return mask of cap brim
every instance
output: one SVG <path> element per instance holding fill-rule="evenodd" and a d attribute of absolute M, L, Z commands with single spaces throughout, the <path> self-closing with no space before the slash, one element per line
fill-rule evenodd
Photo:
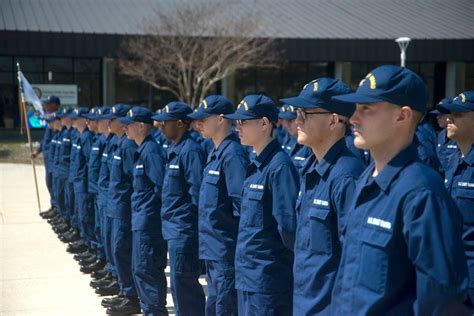
<path fill-rule="evenodd" d="M 123 124 L 128 125 L 134 122 L 129 116 L 124 116 L 126 117 L 122 117 L 118 118 L 118 121 Z"/>
<path fill-rule="evenodd" d="M 380 102 L 384 102 L 385 100 L 355 93 L 350 93 L 348 94 L 334 96 L 330 99 L 337 101 L 347 103 L 354 103 L 367 104 Z"/>
<path fill-rule="evenodd" d="M 116 118 L 113 114 L 103 114 L 105 115 L 101 115 L 100 119 L 106 119 L 108 120 Z"/>
<path fill-rule="evenodd" d="M 445 105 L 438 105 L 437 109 L 442 113 L 449 113 L 470 112 L 474 110 L 461 106 L 453 103 Z"/>
<path fill-rule="evenodd" d="M 212 115 L 212 114 L 207 113 L 203 111 L 199 111 L 199 110 L 197 111 L 192 113 L 186 116 L 190 119 L 193 120 L 201 120 L 206 118 Z"/>
<path fill-rule="evenodd" d="M 286 104 L 288 104 L 298 108 L 319 108 L 321 104 L 325 104 L 322 100 L 318 102 L 315 103 L 308 100 L 304 98 L 298 96 L 296 97 L 292 97 L 288 98 L 280 99 L 280 101 Z"/>
<path fill-rule="evenodd" d="M 427 113 L 430 115 L 438 115 L 442 113 L 437 109 L 435 109 Z"/>
<path fill-rule="evenodd" d="M 296 119 L 297 115 L 296 113 L 290 112 L 282 112 L 278 114 L 278 118 L 280 119 L 287 120 L 291 120 Z"/>
<path fill-rule="evenodd" d="M 246 120 L 253 119 L 257 119 L 260 117 L 256 117 L 248 114 L 242 113 L 232 113 L 234 114 L 230 114 L 224 115 L 224 119 L 225 118 L 233 120 Z"/>

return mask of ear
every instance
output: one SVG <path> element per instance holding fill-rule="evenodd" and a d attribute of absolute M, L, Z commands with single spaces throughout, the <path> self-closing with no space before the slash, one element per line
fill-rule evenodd
<path fill-rule="evenodd" d="M 335 114 L 337 113 L 332 113 L 330 117 L 329 126 L 331 130 L 338 126 L 338 125 L 340 121 L 339 115 Z"/>
<path fill-rule="evenodd" d="M 404 123 L 402 124 L 410 123 L 413 117 L 413 111 L 410 107 L 406 106 L 403 106 L 399 111 L 399 113 L 396 120 L 397 123 Z"/>

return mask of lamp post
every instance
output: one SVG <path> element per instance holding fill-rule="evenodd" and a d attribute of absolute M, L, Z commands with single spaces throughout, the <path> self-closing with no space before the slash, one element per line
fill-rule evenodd
<path fill-rule="evenodd" d="M 406 61 L 406 50 L 411 40 L 409 37 L 400 37 L 394 40 L 397 43 L 399 47 L 401 52 L 400 56 L 401 66 L 404 67 L 405 67 Z"/>

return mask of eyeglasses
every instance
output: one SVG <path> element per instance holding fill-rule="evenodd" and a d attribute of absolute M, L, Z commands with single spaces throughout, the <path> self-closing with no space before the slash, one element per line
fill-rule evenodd
<path fill-rule="evenodd" d="M 301 108 L 298 108 L 297 111 L 297 117 L 301 118 L 304 120 L 306 120 L 307 116 L 310 115 L 323 115 L 332 114 L 331 112 L 327 112 L 311 111 L 305 110 Z"/>
<path fill-rule="evenodd" d="M 330 114 L 330 115 L 334 114 L 331 112 L 327 112 L 311 111 L 305 110 L 301 108 L 298 108 L 297 111 L 297 118 L 301 118 L 302 120 L 306 120 L 307 116 L 310 115 L 325 115 Z M 347 124 L 347 122 L 343 120 L 339 120 L 339 123 L 346 124 Z"/>
<path fill-rule="evenodd" d="M 245 122 L 252 120 L 256 120 L 260 118 L 256 118 L 254 119 L 239 120 L 235 120 L 236 124 L 241 126 L 245 124 Z"/>

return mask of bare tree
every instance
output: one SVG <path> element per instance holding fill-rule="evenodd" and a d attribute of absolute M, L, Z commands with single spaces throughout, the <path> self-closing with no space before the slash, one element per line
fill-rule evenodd
<path fill-rule="evenodd" d="M 119 67 L 124 74 L 143 81 L 160 90 L 167 91 L 194 107 L 208 94 L 210 89 L 219 81 L 239 70 L 255 67 L 276 67 L 275 61 L 278 56 L 274 40 L 263 37 L 264 24 L 256 11 L 249 8 L 245 9 L 240 1 L 227 1 L 209 0 L 203 1 L 181 0 L 172 5 L 161 5 L 153 9 L 153 19 L 144 22 L 144 29 L 148 35 L 132 37 L 123 43 L 123 52 L 119 60 Z"/>

